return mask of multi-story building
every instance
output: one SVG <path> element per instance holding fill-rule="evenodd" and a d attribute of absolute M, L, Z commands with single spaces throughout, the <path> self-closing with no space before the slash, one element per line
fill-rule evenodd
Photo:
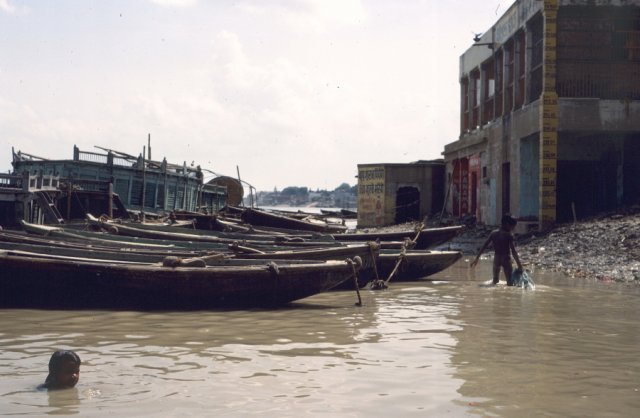
<path fill-rule="evenodd" d="M 484 223 L 497 224 L 504 212 L 528 220 L 543 228 L 550 224 L 588 216 L 624 205 L 637 203 L 640 198 L 640 30 L 640 0 L 517 0 L 497 22 L 460 57 L 461 106 L 459 139 L 445 146 L 449 194 L 447 210 L 455 215 L 473 214 Z"/>

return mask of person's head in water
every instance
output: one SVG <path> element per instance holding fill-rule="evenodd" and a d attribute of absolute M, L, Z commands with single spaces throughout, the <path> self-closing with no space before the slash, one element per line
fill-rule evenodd
<path fill-rule="evenodd" d="M 54 352 L 49 361 L 49 373 L 43 386 L 48 389 L 59 389 L 72 388 L 78 383 L 80 370 L 81 361 L 78 355 L 74 352 L 70 350 L 59 350 Z"/>
<path fill-rule="evenodd" d="M 506 230 L 511 231 L 516 226 L 517 222 L 518 221 L 511 216 L 512 215 L 506 214 L 502 216 L 501 223 L 501 227 Z"/>

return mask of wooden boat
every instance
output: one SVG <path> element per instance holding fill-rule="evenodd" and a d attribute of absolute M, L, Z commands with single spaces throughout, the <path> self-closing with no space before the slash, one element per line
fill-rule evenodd
<path fill-rule="evenodd" d="M 207 265 L 218 265 L 220 260 L 225 259 L 241 260 L 265 263 L 269 261 L 288 260 L 292 262 L 296 260 L 339 260 L 361 258 L 361 271 L 372 269 L 379 253 L 379 246 L 375 243 L 326 248 L 295 250 L 284 250 L 264 252 L 255 249 L 230 247 L 226 252 L 214 252 L 194 251 L 190 252 L 171 249 L 163 250 L 141 250 L 137 248 L 116 247 L 80 246 L 58 246 L 56 241 L 25 241 L 21 242 L 11 241 L 3 241 L 0 234 L 0 250 L 29 252 L 43 255 L 97 259 L 118 262 L 154 263 L 163 262 L 168 256 L 182 259 L 201 258 L 206 261 Z"/>
<path fill-rule="evenodd" d="M 184 267 L 173 268 L 146 264 L 121 264 L 105 262 L 52 259 L 22 255 L 11 254 L 0 250 L 0 307 L 7 308 L 105 309 L 201 309 L 271 307 L 278 306 L 328 290 L 352 277 L 356 265 L 350 261 L 329 261 L 313 263 L 255 265 L 248 266 Z"/>
<path fill-rule="evenodd" d="M 217 216 L 214 214 L 206 214 L 197 212 L 176 210 L 172 212 L 176 219 L 172 222 L 178 223 L 185 222 L 191 222 L 191 228 L 202 230 L 220 230 L 217 221 Z"/>
<path fill-rule="evenodd" d="M 357 256 L 361 261 L 361 265 L 358 277 L 358 286 L 362 287 L 372 280 L 376 278 L 375 270 L 379 252 L 379 245 L 372 242 L 367 244 L 348 245 L 340 247 L 310 249 L 304 250 L 290 250 L 274 251 L 263 253 L 238 253 L 235 257 L 246 259 L 264 260 L 275 259 L 297 259 L 310 260 L 353 259 Z M 348 281 L 336 287 L 336 290 L 350 289 L 354 289 L 354 284 Z"/>
<path fill-rule="evenodd" d="M 335 239 L 330 234 L 303 234 L 297 233 L 287 234 L 280 232 L 267 233 L 266 231 L 262 233 L 254 233 L 248 228 L 242 232 L 224 231 L 202 230 L 195 229 L 189 230 L 178 230 L 168 225 L 148 223 L 122 222 L 98 219 L 87 213 L 86 222 L 90 225 L 106 231 L 114 225 L 116 230 L 121 226 L 138 229 L 136 230 L 167 232 L 171 234 L 180 233 L 191 235 L 220 238 L 229 242 L 238 240 L 247 241 L 257 241 L 271 243 L 280 243 L 289 241 L 294 242 L 329 242 L 336 243 Z M 170 237 L 173 235 L 165 235 L 159 238 Z"/>
<path fill-rule="evenodd" d="M 427 277 L 445 269 L 453 264 L 462 257 L 462 253 L 458 251 L 439 251 L 417 250 L 409 250 L 403 253 L 395 251 L 382 251 L 378 258 L 378 271 L 381 276 L 387 280 L 401 258 L 401 260 L 397 270 L 390 281 L 413 281 Z"/>
<path fill-rule="evenodd" d="M 232 237 L 221 236 L 212 232 L 198 231 L 197 233 L 168 231 L 157 226 L 153 227 L 133 224 L 114 224 L 102 221 L 92 217 L 87 219 L 91 225 L 102 228 L 112 234 L 130 237 L 167 240 L 211 243 L 222 244 L 231 244 L 239 240 L 241 240 L 249 245 L 276 245 L 300 247 L 336 246 L 341 245 L 334 240 L 328 239 L 314 241 L 310 241 L 302 239 L 288 239 L 284 237 L 247 236 L 235 235 Z"/>
<path fill-rule="evenodd" d="M 194 252 L 170 250 L 143 250 L 126 248 L 86 246 L 66 245 L 62 242 L 52 241 L 49 243 L 34 243 L 3 241 L 0 237 L 0 250 L 13 251 L 20 251 L 45 255 L 96 259 L 101 260 L 146 263 L 156 263 L 161 262 L 167 257 L 189 258 L 206 256 L 212 254 L 204 252 Z"/>
<path fill-rule="evenodd" d="M 357 217 L 357 211 L 355 211 L 347 209 L 341 209 L 340 212 L 341 213 L 342 217 L 350 219 L 356 219 Z"/>
<path fill-rule="evenodd" d="M 218 242 L 196 241 L 163 239 L 143 238 L 125 235 L 114 235 L 109 233 L 77 230 L 68 230 L 64 228 L 31 224 L 22 221 L 22 228 L 30 233 L 52 238 L 77 242 L 85 241 L 88 245 L 134 247 L 150 249 L 157 248 L 169 248 L 196 251 L 226 251 L 229 246 L 237 243 L 241 245 L 250 245 L 254 248 L 264 251 L 282 250 L 282 245 L 293 248 L 302 248 L 302 246 L 283 244 L 276 242 L 272 243 L 260 242 L 225 240 Z M 303 248 L 310 248 L 334 246 L 338 247 L 344 245 L 337 242 L 326 242 L 316 245 L 307 244 Z"/>
<path fill-rule="evenodd" d="M 415 245 L 412 247 L 417 250 L 432 248 L 438 245 L 445 243 L 450 240 L 463 230 L 464 226 L 449 226 L 451 227 L 429 228 L 422 229 L 418 232 L 411 230 L 388 232 L 372 232 L 368 233 L 360 232 L 355 233 L 335 234 L 333 236 L 335 240 L 340 242 L 363 241 L 401 241 L 406 239 L 415 240 Z"/>
<path fill-rule="evenodd" d="M 321 213 L 325 216 L 328 216 L 336 218 L 345 219 L 356 219 L 357 217 L 357 212 L 352 210 L 344 209 L 336 210 L 320 209 Z"/>
<path fill-rule="evenodd" d="M 242 213 L 241 217 L 243 221 L 256 226 L 263 226 L 281 228 L 294 229 L 302 231 L 308 231 L 328 233 L 340 233 L 347 230 L 346 226 L 338 224 L 329 223 L 322 221 L 314 222 L 296 219 L 291 217 L 273 213 L 262 210 L 250 208 L 245 208 Z"/>
<path fill-rule="evenodd" d="M 189 251 L 178 247 L 150 249 L 135 247 L 127 247 L 125 242 L 120 246 L 84 245 L 78 245 L 74 243 L 43 238 L 18 235 L 15 239 L 4 240 L 0 232 L 0 249 L 9 250 L 17 250 L 50 255 L 88 258 L 128 262 L 144 262 L 148 263 L 161 262 L 168 256 L 184 258 L 204 257 L 206 259 L 215 254 L 227 259 L 244 260 L 251 260 L 264 262 L 276 260 L 335 260 L 353 259 L 358 256 L 361 260 L 361 266 L 359 276 L 360 287 L 377 277 L 375 273 L 375 267 L 380 245 L 375 243 L 368 243 L 364 244 L 356 243 L 337 247 L 297 249 L 283 249 L 272 251 L 262 251 L 258 249 L 232 245 L 214 253 L 210 251 Z M 353 289 L 354 284 L 348 280 L 344 285 L 343 289 Z M 212 261 L 219 262 L 218 258 Z"/>
<path fill-rule="evenodd" d="M 130 247 L 149 249 L 170 249 L 168 248 L 195 250 L 209 250 L 213 251 L 227 248 L 228 244 L 224 243 L 177 241 L 147 239 L 114 235 L 107 233 L 77 230 L 68 230 L 64 228 L 32 224 L 21 221 L 21 225 L 26 232 L 44 237 L 79 243 L 84 242 L 88 245 Z"/>
<path fill-rule="evenodd" d="M 336 210 L 320 209 L 321 214 L 324 216 L 336 217 L 340 217 L 341 215 L 341 213 L 340 212 Z"/>
<path fill-rule="evenodd" d="M 233 223 L 235 226 L 229 230 L 236 232 L 243 232 L 252 234 L 276 236 L 280 235 L 296 237 L 312 240 L 318 240 L 329 239 L 334 240 L 330 233 L 322 232 L 307 231 L 295 229 L 282 228 L 263 226 L 257 226 L 241 221 L 231 221 L 227 223 Z M 226 218 L 224 221 L 228 221 Z"/>

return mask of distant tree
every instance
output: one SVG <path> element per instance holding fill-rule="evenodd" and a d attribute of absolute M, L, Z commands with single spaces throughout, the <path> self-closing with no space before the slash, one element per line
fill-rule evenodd
<path fill-rule="evenodd" d="M 303 196 L 308 194 L 308 188 L 306 187 L 302 187 L 288 186 L 290 187 L 286 187 L 281 191 L 281 195 L 290 196 Z"/>
<path fill-rule="evenodd" d="M 343 183 L 340 185 L 335 189 L 334 188 L 334 192 L 348 192 L 351 190 L 351 186 L 348 185 L 350 184 L 344 183 Z"/>

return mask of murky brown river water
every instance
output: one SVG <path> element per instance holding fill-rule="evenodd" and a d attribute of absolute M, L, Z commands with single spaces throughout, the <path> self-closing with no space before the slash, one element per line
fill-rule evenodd
<path fill-rule="evenodd" d="M 535 271 L 536 291 L 480 285 L 490 277 L 489 262 L 483 262 L 471 275 L 464 261 L 437 276 L 438 282 L 395 284 L 388 291 L 363 291 L 363 307 L 355 307 L 355 292 L 333 292 L 310 298 L 278 311 L 259 311 L 140 313 L 131 312 L 0 310 L 0 415 L 77 414 L 81 416 L 259 416 L 264 417 L 339 416 L 388 417 L 392 416 L 619 417 L 640 415 L 640 293 L 636 290 L 558 278 Z M 80 381 L 75 389 L 47 393 L 34 390 L 45 379 L 49 355 L 57 348 L 74 348 L 83 360 Z"/>

